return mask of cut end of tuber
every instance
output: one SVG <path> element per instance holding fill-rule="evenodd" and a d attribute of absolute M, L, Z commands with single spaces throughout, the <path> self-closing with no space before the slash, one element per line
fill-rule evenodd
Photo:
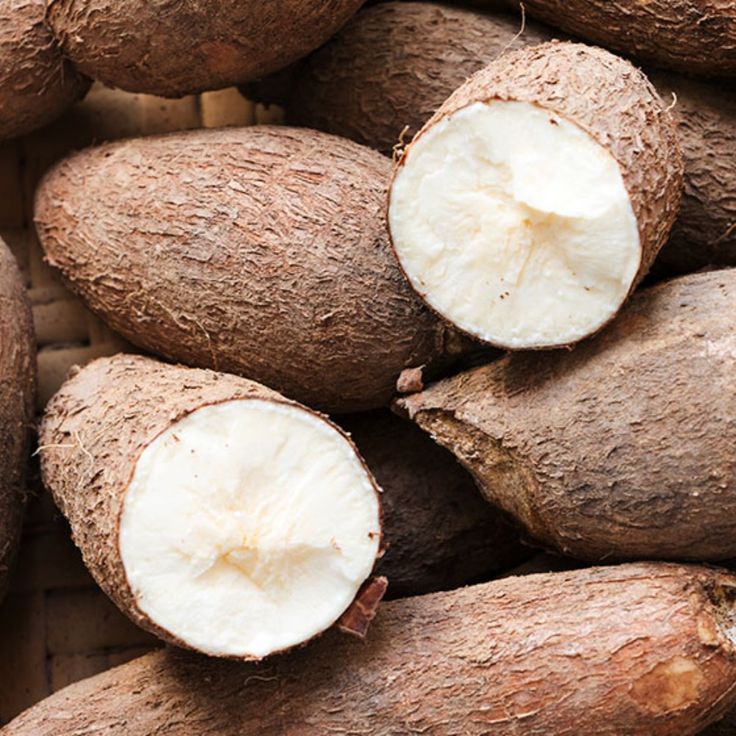
<path fill-rule="evenodd" d="M 389 223 L 394 247 L 407 277 L 429 306 L 457 328 L 488 343 L 511 349 L 554 347 L 571 344 L 595 332 L 614 316 L 629 293 L 640 266 L 641 246 L 637 222 L 620 166 L 613 156 L 586 131 L 556 113 L 526 102 L 492 100 L 470 104 L 425 129 L 408 149 L 394 178 L 389 201 Z"/>
<path fill-rule="evenodd" d="M 381 538 L 378 489 L 348 438 L 323 418 L 298 406 L 269 400 L 243 399 L 205 406 L 173 424 L 146 447 L 138 461 L 125 497 L 120 526 L 120 551 L 128 580 L 139 610 L 156 625 L 186 645 L 212 655 L 256 659 L 303 643 L 333 625 L 351 604 L 373 569 Z"/>

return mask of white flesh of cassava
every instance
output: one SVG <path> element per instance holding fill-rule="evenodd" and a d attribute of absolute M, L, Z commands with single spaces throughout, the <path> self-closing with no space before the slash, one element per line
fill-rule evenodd
<path fill-rule="evenodd" d="M 414 141 L 392 187 L 388 218 L 394 245 L 406 276 L 434 310 L 461 329 L 482 340 L 511 349 L 560 346 L 577 341 L 602 327 L 618 310 L 629 291 L 640 264 L 641 250 L 637 222 L 617 161 L 583 129 L 556 114 L 529 103 L 494 101 L 468 105 L 430 128 Z"/>
<path fill-rule="evenodd" d="M 145 449 L 138 462 L 125 499 L 120 532 L 120 549 L 127 576 L 139 606 L 155 623 L 196 649 L 212 654 L 257 658 L 302 643 L 329 627 L 345 611 L 372 570 L 380 541 L 380 512 L 376 488 L 349 441 L 325 420 L 299 407 L 265 400 L 235 400 L 199 409 L 171 426 Z"/>

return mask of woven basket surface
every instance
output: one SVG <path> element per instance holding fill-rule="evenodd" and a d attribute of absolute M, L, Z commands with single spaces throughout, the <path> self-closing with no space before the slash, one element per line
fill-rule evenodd
<path fill-rule="evenodd" d="M 127 345 L 63 287 L 55 273 L 45 264 L 32 226 L 33 191 L 44 172 L 55 162 L 72 151 L 103 141 L 201 127 L 279 122 L 280 111 L 254 105 L 233 89 L 174 100 L 125 93 L 95 85 L 86 98 L 61 119 L 34 134 L 0 145 L 0 235 L 11 248 L 23 272 L 31 300 L 38 347 L 39 390 L 37 408 L 39 414 L 52 394 L 59 388 L 71 366 L 125 349 Z M 9 595 L 0 607 L 0 725 L 59 688 L 140 655 L 158 644 L 156 640 L 129 622 L 94 584 L 70 538 L 68 526 L 35 478 L 38 469 L 31 469 L 31 495 L 19 558 Z"/>

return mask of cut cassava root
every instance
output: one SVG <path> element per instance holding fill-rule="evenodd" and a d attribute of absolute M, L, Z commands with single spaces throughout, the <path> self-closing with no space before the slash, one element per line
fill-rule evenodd
<path fill-rule="evenodd" d="M 30 431 L 33 415 L 35 384 L 35 343 L 31 311 L 25 287 L 14 259 L 4 242 L 0 238 L 0 600 L 5 595 L 9 574 L 20 539 L 22 516 L 26 491 L 24 483 L 28 461 Z"/>
<path fill-rule="evenodd" d="M 557 33 L 528 19 L 521 34 L 519 19 L 504 12 L 485 13 L 428 2 L 385 2 L 360 12 L 327 44 L 289 69 L 288 74 L 274 75 L 249 86 L 246 91 L 249 98 L 285 106 L 287 122 L 341 135 L 391 155 L 405 126 L 404 140 L 408 142 L 452 92 L 470 76 L 507 51 L 553 39 Z M 678 74 L 649 70 L 648 75 L 677 122 L 685 163 L 685 187 L 680 211 L 670 238 L 653 265 L 658 276 L 692 272 L 708 265 L 736 265 L 736 184 L 731 183 L 736 165 L 736 86 L 693 79 Z"/>
<path fill-rule="evenodd" d="M 37 191 L 35 213 L 37 229 L 49 263 L 59 268 L 71 286 L 98 315 L 134 344 L 182 363 L 245 375 L 304 403 L 332 412 L 364 410 L 389 404 L 400 372 L 409 366 L 442 364 L 460 349 L 460 340 L 426 309 L 405 281 L 390 250 L 383 212 L 391 162 L 377 153 L 349 141 L 313 131 L 259 126 L 249 128 L 200 131 L 114 143 L 74 155 L 54 168 Z"/>
<path fill-rule="evenodd" d="M 614 316 L 628 295 L 646 273 L 667 238 L 677 212 L 682 189 L 683 163 L 672 119 L 644 75 L 628 63 L 604 51 L 576 44 L 554 42 L 510 53 L 474 75 L 448 99 L 415 138 L 401 158 L 390 189 L 388 219 L 393 246 L 412 286 L 431 308 L 456 327 L 485 342 L 512 349 L 555 347 L 573 343 L 599 330 Z"/>
<path fill-rule="evenodd" d="M 172 650 L 158 652 L 76 684 L 28 710 L 7 726 L 3 736 L 70 736 L 104 727 L 109 736 L 182 736 L 193 733 L 222 736 L 320 736 L 331 733 L 401 736 L 412 732 L 440 736 L 516 736 L 520 733 L 561 736 L 693 736 L 735 704 L 736 657 L 733 638 L 735 576 L 709 568 L 645 563 L 509 579 L 449 592 L 384 604 L 364 644 L 331 633 L 309 648 L 258 666 L 204 659 Z"/>
<path fill-rule="evenodd" d="M 614 323 L 596 339 L 569 352 L 538 356 L 520 353 L 447 380 L 400 401 L 399 406 L 437 441 L 452 451 L 472 473 L 486 497 L 517 518 L 534 537 L 575 557 L 592 560 L 615 558 L 724 559 L 736 556 L 736 422 L 736 343 L 732 318 L 736 311 L 736 269 L 686 276 L 636 294 Z"/>
<path fill-rule="evenodd" d="M 214 14 L 210 5 L 191 0 L 168 3 L 166 8 L 141 0 L 48 0 L 47 20 L 65 52 L 84 73 L 109 85 L 130 91 L 173 97 L 230 86 L 274 71 L 294 61 L 322 44 L 358 10 L 365 0 L 332 0 L 316 3 L 311 0 L 285 0 L 266 4 L 259 0 L 222 0 Z"/>
<path fill-rule="evenodd" d="M 61 51 L 44 22 L 45 0 L 0 0 L 0 140 L 14 137 L 31 131 L 53 120 L 86 92 L 89 82 L 75 71 L 74 67 L 63 58 Z"/>
<path fill-rule="evenodd" d="M 49 403 L 41 429 L 41 463 L 44 482 L 71 523 L 73 536 L 93 576 L 109 596 L 134 622 L 169 642 L 217 655 L 254 660 L 302 643 L 330 627 L 349 606 L 373 568 L 380 544 L 380 512 L 377 486 L 347 436 L 322 417 L 253 382 L 224 374 L 165 365 L 148 358 L 121 355 L 93 362 L 68 381 Z"/>
<path fill-rule="evenodd" d="M 532 551 L 520 543 L 518 534 L 495 508 L 485 502 L 470 476 L 445 449 L 441 448 L 411 423 L 394 416 L 386 410 L 341 416 L 338 424 L 349 432 L 360 453 L 382 489 L 383 523 L 385 553 L 378 563 L 377 572 L 389 580 L 388 594 L 393 598 L 450 589 L 491 578 L 530 557 Z"/>

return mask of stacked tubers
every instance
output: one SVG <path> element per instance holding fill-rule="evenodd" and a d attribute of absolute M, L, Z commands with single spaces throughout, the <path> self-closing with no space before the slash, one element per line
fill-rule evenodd
<path fill-rule="evenodd" d="M 284 72 L 249 85 L 245 91 L 252 98 L 285 106 L 287 122 L 341 135 L 391 155 L 401 138 L 408 143 L 446 98 L 471 75 L 509 51 L 551 40 L 561 34 L 527 18 L 522 31 L 518 17 L 499 12 L 480 13 L 440 3 L 420 2 L 385 2 L 362 11 L 323 47 Z M 669 242 L 662 249 L 654 267 L 659 275 L 691 272 L 708 265 L 736 265 L 736 199 L 732 172 L 736 167 L 736 91 L 730 83 L 692 79 L 680 74 L 648 70 L 648 74 L 676 121 L 685 159 L 685 185 L 681 208 Z"/>
<path fill-rule="evenodd" d="M 316 736 L 331 733 L 533 736 L 694 736 L 736 707 L 736 575 L 683 563 L 736 559 L 736 271 L 690 272 L 704 265 L 736 263 L 734 173 L 736 104 L 732 87 L 639 68 L 608 51 L 556 36 L 551 28 L 442 4 L 385 2 L 356 15 L 363 0 L 200 3 L 0 0 L 0 139 L 40 126 L 85 91 L 85 75 L 132 91 L 175 96 L 242 83 L 259 99 L 284 103 L 290 126 L 225 128 L 121 140 L 73 154 L 49 171 L 35 193 L 34 221 L 45 257 L 92 311 L 150 357 L 118 354 L 74 370 L 43 412 L 38 447 L 42 476 L 99 586 L 132 621 L 172 646 L 69 688 L 21 715 L 3 730 L 3 736 L 107 734 Z M 723 3 L 528 0 L 530 15 L 654 65 L 715 76 L 736 74 L 736 15 Z M 7 249 L 0 243 L 0 596 L 18 542 L 34 388 L 32 331 L 22 280 Z M 585 561 L 625 564 L 487 581 L 529 558 L 524 542 Z M 634 293 L 648 274 L 685 276 Z"/>

